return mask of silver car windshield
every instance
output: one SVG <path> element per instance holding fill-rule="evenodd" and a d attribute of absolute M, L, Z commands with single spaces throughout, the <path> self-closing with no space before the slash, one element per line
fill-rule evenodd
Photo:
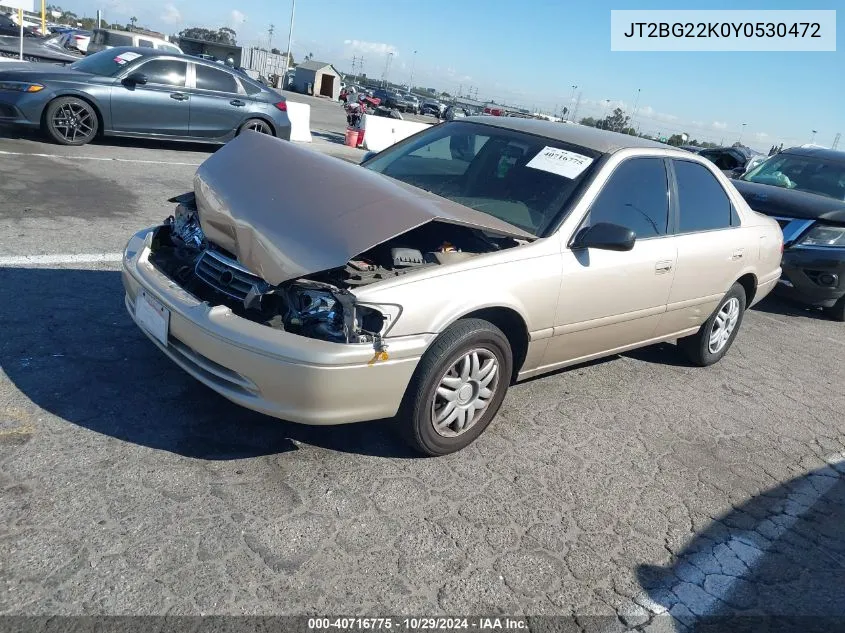
<path fill-rule="evenodd" d="M 582 181 L 588 177 L 601 154 L 593 150 L 551 139 L 465 121 L 436 125 L 423 133 L 386 150 L 366 163 L 364 167 L 505 221 L 540 237 L 555 223 Z"/>

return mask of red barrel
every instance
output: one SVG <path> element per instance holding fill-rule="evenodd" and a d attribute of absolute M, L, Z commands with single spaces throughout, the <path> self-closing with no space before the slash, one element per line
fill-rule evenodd
<path fill-rule="evenodd" d="M 351 127 L 347 129 L 345 135 L 345 145 L 351 147 L 357 147 L 359 134 L 359 131 Z"/>

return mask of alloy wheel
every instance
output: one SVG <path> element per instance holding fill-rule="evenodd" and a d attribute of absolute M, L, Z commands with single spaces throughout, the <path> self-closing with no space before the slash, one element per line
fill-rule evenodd
<path fill-rule="evenodd" d="M 56 132 L 70 143 L 93 136 L 95 129 L 94 113 L 88 108 L 82 105 L 74 103 L 64 103 L 53 113 L 52 120 L 52 125 Z"/>
<path fill-rule="evenodd" d="M 254 120 L 247 123 L 244 127 L 244 129 L 253 131 L 264 134 L 272 134 L 272 131 L 267 123 L 263 121 L 259 120 Z"/>

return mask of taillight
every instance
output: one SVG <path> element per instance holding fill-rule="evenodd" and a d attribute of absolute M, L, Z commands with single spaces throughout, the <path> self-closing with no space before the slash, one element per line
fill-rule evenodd
<path fill-rule="evenodd" d="M 280 110 L 281 111 L 286 112 L 287 108 L 286 101 L 281 101 L 279 102 L 274 104 L 276 108 Z"/>

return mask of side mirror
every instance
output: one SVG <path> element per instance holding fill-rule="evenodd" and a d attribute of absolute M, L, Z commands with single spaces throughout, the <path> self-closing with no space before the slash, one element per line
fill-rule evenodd
<path fill-rule="evenodd" d="M 366 152 L 361 162 L 362 163 L 363 163 L 369 160 L 377 155 L 377 152 L 371 151 L 367 151 L 369 152 Z"/>
<path fill-rule="evenodd" d="M 132 73 L 123 79 L 123 84 L 129 86 L 140 85 L 144 85 L 148 82 L 148 78 L 144 73 L 136 72 Z"/>
<path fill-rule="evenodd" d="M 741 167 L 736 167 L 735 169 L 731 170 L 731 178 L 738 178 L 744 174 L 746 170 L 747 169 L 743 166 L 739 166 Z"/>
<path fill-rule="evenodd" d="M 588 248 L 616 251 L 629 251 L 633 249 L 636 238 L 635 232 L 628 228 L 620 225 L 609 223 L 597 223 L 580 231 L 574 240 L 573 247 L 577 249 Z"/>

